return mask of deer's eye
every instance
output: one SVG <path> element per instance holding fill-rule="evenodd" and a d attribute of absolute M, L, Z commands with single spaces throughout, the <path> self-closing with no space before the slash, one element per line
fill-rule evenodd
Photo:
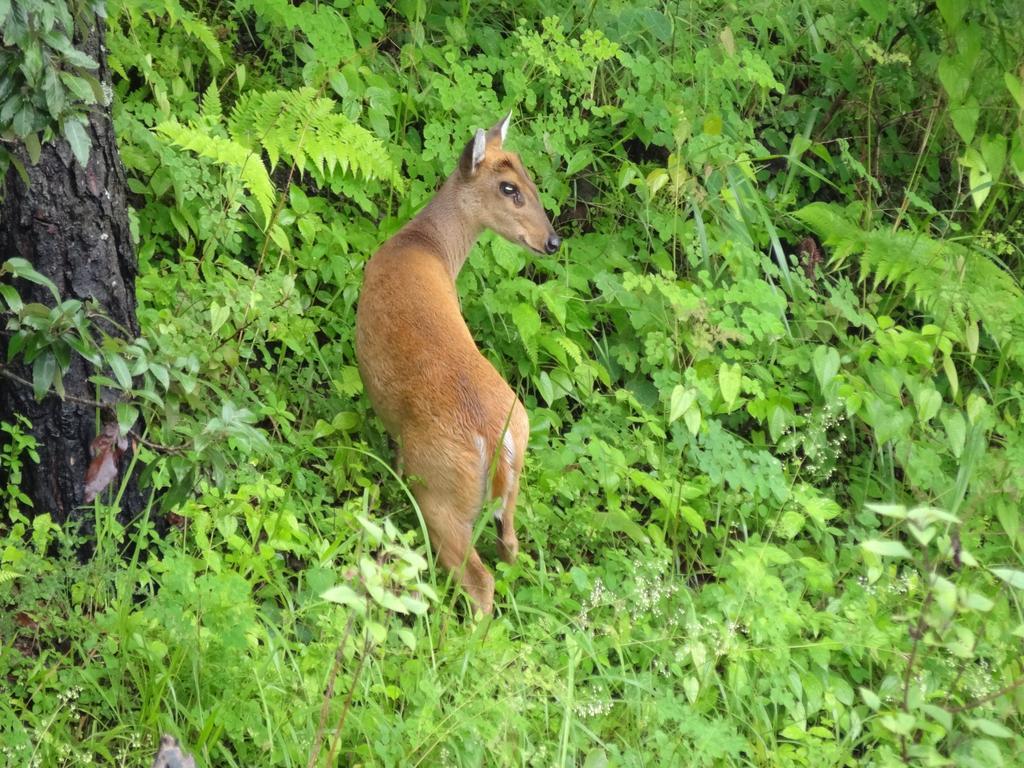
<path fill-rule="evenodd" d="M 518 192 L 518 188 L 514 184 L 507 182 L 500 182 L 499 187 L 501 193 L 507 196 L 515 196 Z"/>

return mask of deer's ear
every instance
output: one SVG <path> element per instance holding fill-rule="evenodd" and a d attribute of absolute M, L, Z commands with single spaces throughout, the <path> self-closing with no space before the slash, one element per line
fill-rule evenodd
<path fill-rule="evenodd" d="M 496 141 L 500 149 L 507 135 L 508 128 L 512 114 L 511 109 L 508 114 L 488 131 L 487 136 L 488 141 Z"/>
<path fill-rule="evenodd" d="M 468 142 L 461 155 L 459 163 L 459 167 L 463 175 L 468 177 L 473 175 L 477 170 L 484 157 L 486 148 L 486 137 L 483 129 L 478 129 L 473 138 Z"/>

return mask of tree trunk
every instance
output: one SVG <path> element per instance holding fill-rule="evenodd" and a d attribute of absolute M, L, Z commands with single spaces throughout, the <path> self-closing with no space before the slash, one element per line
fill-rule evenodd
<path fill-rule="evenodd" d="M 38 163 L 32 166 L 23 147 L 15 151 L 30 177 L 27 187 L 13 167 L 7 173 L 0 202 L 0 258 L 22 257 L 56 284 L 62 299 L 95 300 L 112 321 L 96 320 L 96 326 L 112 336 L 139 336 L 134 283 L 137 266 L 127 215 L 125 173 L 117 150 L 109 105 L 97 105 L 90 111 L 88 129 L 92 144 L 87 167 L 80 167 L 64 138 L 57 138 L 43 146 Z M 15 381 L 13 376 L 0 378 L 0 420 L 11 421 L 15 413 L 28 417 L 38 444 L 39 464 L 24 463 L 22 489 L 32 499 L 35 514 L 50 513 L 56 523 L 81 520 L 85 534 L 91 533 L 91 516 L 77 512 L 84 502 L 86 472 L 90 462 L 90 447 L 101 421 L 111 419 L 109 412 L 74 400 L 94 401 L 97 388 L 86 379 L 97 371 L 75 354 L 63 381 L 69 399 L 62 400 L 52 392 L 37 403 L 31 387 Z M 106 61 L 102 20 L 94 17 L 94 26 L 77 46 L 100 64 L 98 76 L 106 93 L 110 93 L 110 74 Z M 121 499 L 121 518 L 133 518 L 145 502 L 133 482 Z M 17 286 L 25 300 L 52 305 L 52 296 L 43 288 L 23 282 Z M 31 372 L 13 360 L 9 365 L 3 352 L 0 363 L 21 379 L 31 379 Z M 121 459 L 119 478 L 123 478 L 133 450 L 131 444 Z"/>

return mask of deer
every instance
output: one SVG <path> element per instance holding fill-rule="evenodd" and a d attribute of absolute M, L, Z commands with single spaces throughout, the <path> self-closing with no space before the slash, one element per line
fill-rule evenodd
<path fill-rule="evenodd" d="M 425 206 L 378 249 L 366 264 L 356 315 L 355 349 L 360 374 L 373 409 L 397 445 L 397 464 L 415 498 L 440 565 L 452 574 L 478 612 L 491 615 L 494 602 L 494 578 L 474 548 L 474 526 L 484 508 L 493 503 L 499 556 L 507 563 L 515 562 L 520 548 L 513 521 L 530 428 L 523 402 L 476 345 L 462 313 L 455 281 L 479 235 L 486 229 L 540 254 L 555 254 L 562 243 L 541 204 L 538 190 L 518 156 L 503 147 L 512 113 L 488 130 L 478 129 L 462 151 L 456 167 Z"/>

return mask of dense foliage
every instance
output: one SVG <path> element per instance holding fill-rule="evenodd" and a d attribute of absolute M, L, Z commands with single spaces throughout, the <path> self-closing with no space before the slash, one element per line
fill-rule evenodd
<path fill-rule="evenodd" d="M 141 270 L 137 286 L 143 338 L 131 345 L 94 337 L 80 304 L 24 305 L 6 274 L 34 277 L 28 264 L 8 262 L 2 286 L 11 354 L 31 355 L 40 395 L 57 383 L 71 353 L 90 356 L 99 386 L 123 392 L 122 427 L 145 415 L 144 473 L 159 495 L 147 517 L 122 528 L 113 504 L 95 502 L 96 554 L 85 564 L 75 559 L 76 531 L 58 529 L 18 491 L 18 474 L 34 451 L 21 423 L 4 424 L 5 526 L 0 526 L 1 753 L 11 765 L 144 765 L 159 732 L 173 731 L 204 765 L 507 765 L 1014 766 L 1024 750 L 1024 423 L 1024 68 L 1024 6 L 1008 0 L 678 2 L 516 3 L 235 0 L 218 4 L 112 0 L 106 8 L 116 127 L 129 179 Z M 520 563 L 498 566 L 498 617 L 475 624 L 430 557 L 410 496 L 390 466 L 391 450 L 363 395 L 353 355 L 354 311 L 363 265 L 376 246 L 426 202 L 471 134 L 513 109 L 509 144 L 522 155 L 567 243 L 551 258 L 485 236 L 458 280 L 464 312 L 479 345 L 527 403 L 533 432 L 519 514 Z M 29 107 L 76 124 L 45 91 L 30 99 L 19 82 L 52 76 L 2 53 L 0 100 L 22 93 L 4 140 L 48 129 Z M 18 9 L 50 6 L 42 0 L 0 2 L 0 21 Z M 493 531 L 484 519 L 478 543 L 493 563 Z"/>

